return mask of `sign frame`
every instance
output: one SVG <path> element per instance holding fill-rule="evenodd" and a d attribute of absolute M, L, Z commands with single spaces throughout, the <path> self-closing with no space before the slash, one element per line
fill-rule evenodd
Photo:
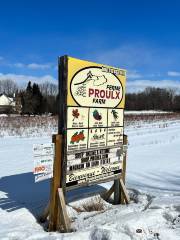
<path fill-rule="evenodd" d="M 122 174 L 122 170 L 123 166 L 122 165 L 121 172 L 119 175 L 114 175 L 107 178 L 96 180 L 98 181 L 87 182 L 75 185 L 76 186 L 66 186 L 67 161 L 67 136 L 66 138 L 67 132 L 67 119 L 68 97 L 68 65 L 68 58 L 72 58 L 70 56 L 64 55 L 66 56 L 59 57 L 58 60 L 58 69 L 59 91 L 59 107 L 58 128 L 58 134 L 62 134 L 62 158 L 61 167 L 62 171 L 61 178 L 61 186 L 64 190 L 64 192 L 67 191 L 77 188 L 87 186 L 95 185 L 101 183 L 110 181 L 115 180 L 120 178 L 120 174 Z M 122 83 L 121 82 L 119 78 L 114 74 L 114 75 L 119 81 L 121 85 L 122 89 L 122 96 L 120 102 L 115 106 L 113 108 L 116 108 L 121 102 L 124 97 L 125 99 L 125 94 Z M 91 68 L 89 67 L 84 67 L 75 73 L 71 79 L 69 92 L 70 90 L 71 94 L 72 94 L 72 90 L 71 87 L 73 78 L 83 69 Z M 76 107 L 91 107 L 89 106 L 79 106 L 79 103 L 74 99 L 73 94 L 72 97 L 74 101 L 78 106 Z M 123 134 L 122 134 L 124 137 L 124 113 L 123 116 Z M 98 108 L 103 108 L 110 109 L 111 107 L 99 107 L 98 105 Z M 109 66 L 101 64 L 98 64 L 103 67 L 105 66 L 109 67 Z M 97 66 L 91 66 L 93 67 L 101 68 Z M 123 147 L 123 138 L 122 140 L 122 149 Z M 116 68 L 110 67 L 112 70 Z M 117 108 L 120 109 L 125 109 L 121 107 L 122 108 Z M 91 64 L 95 64 L 97 63 L 93 63 Z M 81 59 L 76 59 L 79 60 Z M 124 71 L 126 70 L 121 70 Z"/>

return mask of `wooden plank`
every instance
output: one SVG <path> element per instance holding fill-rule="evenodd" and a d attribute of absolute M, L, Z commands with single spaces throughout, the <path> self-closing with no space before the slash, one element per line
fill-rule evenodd
<path fill-rule="evenodd" d="M 49 214 L 50 204 L 50 203 L 49 201 L 43 212 L 39 217 L 38 219 L 40 223 L 41 222 L 42 223 L 46 221 Z"/>
<path fill-rule="evenodd" d="M 123 165 L 122 178 L 124 183 L 125 183 L 126 173 L 126 164 L 127 158 L 127 154 L 125 151 L 123 158 Z M 128 144 L 128 140 L 127 135 L 124 135 L 123 140 L 123 145 L 127 145 Z"/>
<path fill-rule="evenodd" d="M 66 208 L 66 206 L 63 192 L 62 188 L 58 188 L 58 199 L 60 211 L 59 210 L 60 216 L 60 225 L 61 223 L 63 227 L 65 232 L 70 232 L 71 230 L 70 224 L 70 220 L 67 213 Z"/>
<path fill-rule="evenodd" d="M 120 181 L 121 190 L 124 196 L 126 203 L 129 204 L 130 203 L 130 199 L 128 193 L 124 184 L 123 180 L 120 178 L 119 182 Z"/>
<path fill-rule="evenodd" d="M 115 180 L 114 181 L 114 204 L 120 204 L 121 194 L 120 184 L 119 179 Z"/>
<path fill-rule="evenodd" d="M 114 183 L 109 190 L 100 196 L 106 201 L 107 200 L 108 200 L 114 191 Z"/>
<path fill-rule="evenodd" d="M 119 203 L 124 204 L 125 202 L 125 200 L 123 192 L 122 193 L 120 185 L 119 180 L 119 178 L 118 180 L 114 180 L 114 203 L 117 204 L 121 204 Z M 126 158 L 127 154 L 123 152 L 124 155 L 123 156 L 122 172 L 121 178 L 122 177 L 124 183 L 125 183 L 126 171 Z M 127 145 L 127 135 L 123 135 L 123 146 L 126 145 Z"/>
<path fill-rule="evenodd" d="M 59 99 L 58 103 L 59 105 L 58 124 L 58 134 L 62 134 L 62 140 L 63 138 L 62 145 L 62 159 L 61 166 L 62 170 L 61 177 L 61 186 L 63 189 L 64 195 L 65 197 L 66 191 L 66 183 L 67 155 L 67 150 L 66 152 L 67 146 L 66 148 L 67 143 L 67 139 L 64 129 L 67 129 L 67 99 L 68 79 L 68 56 L 66 55 L 61 57 L 60 57 L 58 61 L 58 71 Z"/>
<path fill-rule="evenodd" d="M 58 208 L 58 204 L 57 193 L 59 186 L 60 188 L 61 174 L 61 169 L 62 151 L 62 135 L 58 134 L 57 135 L 53 135 L 53 141 L 55 144 L 55 154 L 53 170 L 53 177 L 51 182 L 50 199 L 49 219 L 49 231 L 56 231 L 57 227 L 57 218 L 59 209 Z"/>
<path fill-rule="evenodd" d="M 125 185 L 126 175 L 126 168 L 127 156 L 127 152 L 122 153 L 124 154 L 123 158 L 123 162 L 122 175 L 123 182 Z M 120 187 L 120 203 L 122 204 L 126 203 L 124 195 Z M 128 140 L 127 135 L 124 135 L 123 138 L 123 146 L 126 146 L 128 144 Z"/>

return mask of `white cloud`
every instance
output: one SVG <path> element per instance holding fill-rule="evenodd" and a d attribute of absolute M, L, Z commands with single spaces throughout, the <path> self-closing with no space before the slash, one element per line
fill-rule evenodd
<path fill-rule="evenodd" d="M 128 93 L 139 92 L 143 91 L 146 87 L 166 88 L 169 88 L 174 89 L 179 92 L 180 92 L 180 81 L 168 80 L 132 80 L 127 80 L 126 89 L 126 90 Z"/>
<path fill-rule="evenodd" d="M 142 43 L 136 43 L 132 44 L 128 44 L 120 45 L 119 47 L 111 49 L 108 50 L 97 54 L 96 56 L 97 62 L 101 62 L 101 63 L 113 65 L 119 67 L 117 66 L 124 68 L 134 68 L 138 67 L 152 64 L 155 60 L 154 61 L 154 56 L 155 56 L 158 55 L 155 50 L 143 45 Z"/>
<path fill-rule="evenodd" d="M 168 76 L 179 77 L 180 76 L 180 72 L 172 71 L 168 71 Z"/>
<path fill-rule="evenodd" d="M 133 79 L 140 78 L 143 76 L 136 71 L 127 71 L 127 78 L 129 79 Z"/>
<path fill-rule="evenodd" d="M 57 83 L 57 78 L 56 80 L 53 76 L 49 75 L 45 75 L 40 77 L 39 76 L 23 75 L 14 74 L 10 73 L 6 74 L 0 73 L 0 80 L 10 79 L 16 82 L 19 86 L 23 86 L 27 84 L 29 81 L 37 83 L 42 83 L 47 81 L 53 83 Z"/>
<path fill-rule="evenodd" d="M 41 64 L 35 63 L 31 63 L 27 64 L 19 62 L 15 63 L 7 63 L 3 64 L 5 65 L 12 68 L 14 67 L 17 68 L 27 68 L 33 70 L 44 70 L 49 69 L 53 67 L 54 67 L 52 63 Z M 0 59 L 1 61 L 1 56 Z"/>
<path fill-rule="evenodd" d="M 23 68 L 25 65 L 22 63 L 16 63 L 12 65 L 10 65 L 18 68 Z"/>
<path fill-rule="evenodd" d="M 43 70 L 52 68 L 51 67 L 51 64 L 44 64 L 30 63 L 32 64 L 27 64 L 27 68 L 35 70 L 39 69 Z"/>
<path fill-rule="evenodd" d="M 163 47 L 158 47 L 154 45 L 148 44 L 145 42 L 138 41 L 136 42 L 123 43 L 118 46 L 109 48 L 102 51 L 96 51 L 94 57 L 97 62 L 106 64 L 126 69 L 139 69 L 137 70 L 143 69 L 143 72 L 147 71 L 160 72 L 165 72 L 169 69 L 173 69 L 177 66 L 180 61 L 180 53 L 179 48 L 172 47 L 167 49 Z"/>

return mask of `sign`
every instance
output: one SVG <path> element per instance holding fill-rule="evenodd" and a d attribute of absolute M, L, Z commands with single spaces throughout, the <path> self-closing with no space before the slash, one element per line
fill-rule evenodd
<path fill-rule="evenodd" d="M 113 108 L 119 105 L 122 99 L 123 95 L 123 89 L 122 84 L 119 79 L 116 75 L 110 72 L 106 72 L 102 66 L 89 66 L 91 67 L 86 67 L 81 69 L 75 73 L 71 80 L 70 87 L 71 94 L 75 102 L 80 106 L 86 106 L 90 107 L 94 106 L 97 107 L 101 106 L 105 107 L 109 107 Z"/>
<path fill-rule="evenodd" d="M 91 62 L 81 60 L 66 56 L 60 58 L 59 70 L 59 80 L 61 99 L 63 104 L 59 118 L 60 122 L 59 126 L 64 138 L 63 168 L 64 184 L 65 188 L 74 188 L 79 186 L 91 184 L 116 178 L 120 176 L 122 169 L 123 154 L 121 150 L 123 145 L 124 119 L 125 88 L 126 74 L 125 70 Z"/>
<path fill-rule="evenodd" d="M 49 143 L 47 144 L 35 144 L 34 143 L 33 148 L 34 168 L 33 171 L 35 175 L 35 182 L 37 182 L 45 180 L 53 177 L 53 169 L 54 151 L 54 145 L 53 143 Z"/>

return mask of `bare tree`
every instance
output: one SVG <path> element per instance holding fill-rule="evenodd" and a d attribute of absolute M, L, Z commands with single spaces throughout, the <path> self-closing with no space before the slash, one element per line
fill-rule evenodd
<path fill-rule="evenodd" d="M 51 83 L 47 81 L 39 85 L 40 90 L 41 92 L 45 97 L 50 96 L 56 96 L 58 93 L 58 86 L 55 84 Z"/>
<path fill-rule="evenodd" d="M 11 96 L 17 91 L 18 87 L 17 85 L 13 80 L 9 79 L 3 79 L 5 80 L 0 80 L 0 93 L 4 93 L 8 95 L 9 96 Z"/>
<path fill-rule="evenodd" d="M 180 101 L 178 104 L 179 97 L 177 97 L 175 89 L 167 88 L 159 88 L 147 87 L 143 92 L 135 93 L 127 93 L 126 96 L 126 109 L 131 110 L 162 110 L 171 111 L 175 109 L 175 110 L 180 108 Z M 175 103 L 176 107 L 173 107 Z"/>

